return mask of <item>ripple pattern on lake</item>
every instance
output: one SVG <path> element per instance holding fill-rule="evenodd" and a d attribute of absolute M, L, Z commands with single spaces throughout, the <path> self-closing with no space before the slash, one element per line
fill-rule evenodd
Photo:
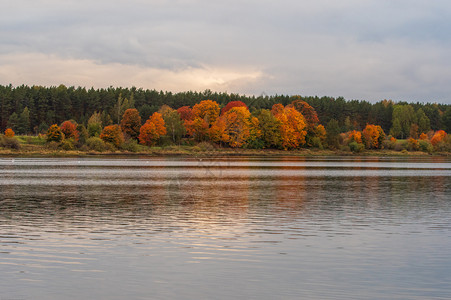
<path fill-rule="evenodd" d="M 0 159 L 0 271 L 0 298 L 41 299 L 169 299 L 231 299 L 451 299 L 451 253 L 451 161 L 446 158 L 427 157 L 423 158 L 219 158 L 69 159 Z"/>

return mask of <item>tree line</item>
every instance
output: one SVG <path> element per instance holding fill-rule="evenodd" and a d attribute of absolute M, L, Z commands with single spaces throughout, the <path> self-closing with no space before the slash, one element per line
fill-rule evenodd
<path fill-rule="evenodd" d="M 383 100 L 376 103 L 355 100 L 347 101 L 343 98 L 276 95 L 249 96 L 209 91 L 176 93 L 130 88 L 85 89 L 61 85 L 57 87 L 25 86 L 14 87 L 10 86 L 0 86 L 0 123 L 2 132 L 10 128 L 17 134 L 46 134 L 52 137 L 57 126 L 69 138 L 67 126 L 78 127 L 78 135 L 82 130 L 88 137 L 98 137 L 114 145 L 122 142 L 114 139 L 115 133 L 125 134 L 125 140 L 131 139 L 149 146 L 161 143 L 162 138 L 180 144 L 183 137 L 198 142 L 206 141 L 230 147 L 295 149 L 301 147 L 327 147 L 336 149 L 344 145 L 357 151 L 361 148 L 380 148 L 388 136 L 385 148 L 395 147 L 394 139 L 411 139 L 417 141 L 431 141 L 437 131 L 451 132 L 451 105 L 431 103 L 412 103 Z M 410 140 L 409 148 L 420 147 Z M 126 124 L 123 120 L 134 120 L 134 125 Z"/>

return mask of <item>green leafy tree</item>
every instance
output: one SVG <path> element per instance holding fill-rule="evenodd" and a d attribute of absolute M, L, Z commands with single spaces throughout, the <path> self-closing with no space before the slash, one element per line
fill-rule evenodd
<path fill-rule="evenodd" d="M 421 135 L 421 133 L 426 133 L 431 130 L 430 121 L 431 120 L 427 117 L 422 108 L 419 108 L 416 114 L 417 116 L 418 124 L 418 131 Z"/>
<path fill-rule="evenodd" d="M 175 110 L 171 110 L 173 111 L 168 112 L 163 115 L 164 122 L 167 132 L 167 133 L 171 138 L 174 143 L 179 143 L 182 137 L 186 134 L 186 130 L 184 126 L 184 122 L 181 118 L 179 113 Z"/>
<path fill-rule="evenodd" d="M 401 124 L 398 118 L 396 118 L 393 120 L 393 124 L 391 130 L 390 128 L 390 133 L 393 137 L 397 138 L 404 137 L 403 132 L 401 125 Z"/>
<path fill-rule="evenodd" d="M 329 147 L 333 149 L 337 149 L 339 146 L 339 141 L 340 127 L 338 121 L 334 119 L 332 119 L 327 123 L 326 128 L 326 140 Z"/>
<path fill-rule="evenodd" d="M 25 107 L 21 114 L 19 116 L 17 126 L 17 132 L 20 134 L 25 134 L 29 133 L 30 129 L 30 113 L 28 107 Z"/>
<path fill-rule="evenodd" d="M 444 114 L 443 115 L 442 120 L 443 126 L 446 132 L 451 134 L 451 107 L 448 107 Z"/>
<path fill-rule="evenodd" d="M 397 118 L 401 127 L 401 137 L 405 137 L 409 136 L 410 132 L 411 125 L 415 123 L 416 125 L 417 121 L 417 115 L 416 115 L 412 106 L 407 104 L 408 105 L 395 105 L 393 111 L 392 118 L 393 122 L 393 124 Z"/>
<path fill-rule="evenodd" d="M 264 148 L 277 148 L 281 147 L 282 140 L 281 136 L 280 131 L 281 122 L 272 114 L 270 110 L 266 109 L 261 109 L 254 114 L 257 118 L 259 122 L 261 131 L 261 135 L 260 139 L 264 142 Z"/>
<path fill-rule="evenodd" d="M 17 113 L 13 112 L 10 116 L 8 120 L 7 125 L 8 127 L 13 129 L 14 131 L 18 131 L 17 128 L 18 128 L 19 120 L 19 115 L 18 117 Z"/>

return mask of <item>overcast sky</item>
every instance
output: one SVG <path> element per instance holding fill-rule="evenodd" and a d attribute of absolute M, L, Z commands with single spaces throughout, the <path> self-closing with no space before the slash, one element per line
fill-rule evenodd
<path fill-rule="evenodd" d="M 313 1 L 299 0 L 258 1 L 170 0 L 15 0 L 3 2 L 0 14 L 0 84 L 53 85 L 81 86 L 98 88 L 111 86 L 138 87 L 176 92 L 190 90 L 202 91 L 206 89 L 256 95 L 291 94 L 329 96 L 372 101 L 383 100 L 451 103 L 451 0 L 317 0 Z"/>

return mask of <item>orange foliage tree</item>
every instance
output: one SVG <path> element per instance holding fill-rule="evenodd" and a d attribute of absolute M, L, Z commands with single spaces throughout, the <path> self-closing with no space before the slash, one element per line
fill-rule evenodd
<path fill-rule="evenodd" d="M 428 140 L 428 135 L 424 133 L 421 133 L 419 139 L 422 140 Z"/>
<path fill-rule="evenodd" d="M 221 111 L 221 115 L 225 114 L 227 112 L 231 109 L 235 107 L 244 107 L 248 109 L 247 105 L 244 102 L 240 101 L 230 101 Z"/>
<path fill-rule="evenodd" d="M 64 137 L 67 138 L 74 138 L 76 142 L 79 138 L 79 133 L 77 129 L 77 124 L 76 124 L 71 121 L 64 121 L 61 125 L 61 131 L 64 133 Z"/>
<path fill-rule="evenodd" d="M 275 104 L 272 109 L 272 112 L 276 118 L 280 121 L 281 144 L 280 147 L 286 150 L 289 149 L 297 148 L 301 145 L 305 145 L 305 137 L 307 133 L 305 120 L 301 113 L 292 106 L 288 106 L 284 108 L 282 104 Z"/>
<path fill-rule="evenodd" d="M 57 124 L 54 124 L 50 126 L 47 132 L 47 142 L 53 142 L 51 141 L 58 142 L 63 141 L 64 135 L 61 129 Z"/>
<path fill-rule="evenodd" d="M 149 146 L 155 145 L 162 135 L 164 135 L 167 133 L 164 121 L 161 114 L 156 111 L 146 122 L 140 129 L 139 140 L 140 143 Z"/>
<path fill-rule="evenodd" d="M 348 133 L 348 139 L 349 143 L 354 141 L 358 143 L 362 143 L 362 133 L 359 131 L 354 130 L 349 132 Z"/>
<path fill-rule="evenodd" d="M 306 102 L 300 99 L 299 99 L 292 101 L 292 104 L 296 110 L 300 112 L 304 117 L 306 122 L 307 128 L 312 129 L 319 123 L 319 119 L 317 113 L 313 107 Z"/>
<path fill-rule="evenodd" d="M 362 137 L 362 141 L 367 149 L 379 149 L 382 147 L 382 143 L 385 137 L 385 133 L 379 125 L 374 125 L 368 124 L 362 132 L 361 135 Z"/>
<path fill-rule="evenodd" d="M 100 138 L 105 142 L 111 143 L 117 147 L 119 147 L 124 141 L 123 133 L 122 132 L 119 126 L 120 125 L 110 125 L 105 127 L 102 131 L 100 135 Z"/>
<path fill-rule="evenodd" d="M 15 132 L 10 128 L 8 128 L 4 131 L 6 132 L 4 133 L 6 137 L 11 138 L 15 136 Z"/>
<path fill-rule="evenodd" d="M 194 120 L 195 119 L 197 118 L 205 120 L 209 127 L 214 123 L 219 116 L 220 109 L 218 103 L 214 101 L 210 100 L 204 100 L 194 106 L 192 110 Z"/>
<path fill-rule="evenodd" d="M 435 146 L 444 139 L 447 135 L 447 133 L 443 130 L 438 130 L 433 136 L 430 141 L 433 146 Z"/>
<path fill-rule="evenodd" d="M 198 141 L 205 139 L 208 137 L 209 130 L 217 120 L 219 116 L 220 109 L 218 103 L 214 101 L 210 100 L 204 100 L 194 106 L 192 110 L 192 120 L 185 120 L 184 124 L 188 134 L 189 135 L 194 138 Z"/>
<path fill-rule="evenodd" d="M 251 139 L 257 139 L 261 133 L 258 125 L 259 123 L 257 118 L 252 117 L 247 107 L 241 106 L 236 106 L 227 111 L 220 117 L 217 120 L 210 130 L 210 134 L 215 141 L 225 142 L 231 147 L 242 147 Z"/>
<path fill-rule="evenodd" d="M 127 135 L 131 138 L 133 139 L 137 139 L 140 132 L 141 124 L 141 118 L 139 113 L 137 109 L 127 109 L 124 113 L 122 117 L 121 124 L 120 124 L 122 132 Z"/>

